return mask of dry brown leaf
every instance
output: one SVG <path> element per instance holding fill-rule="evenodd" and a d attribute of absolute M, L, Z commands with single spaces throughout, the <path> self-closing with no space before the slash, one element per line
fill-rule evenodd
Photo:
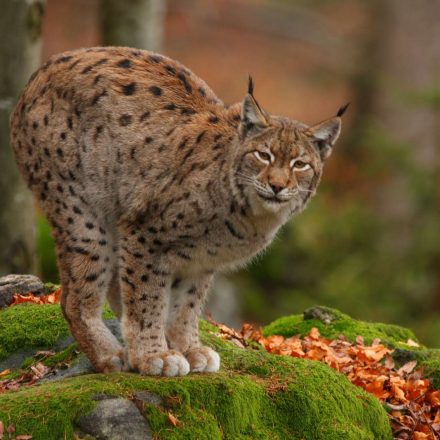
<path fill-rule="evenodd" d="M 176 418 L 178 417 L 174 416 L 171 412 L 168 412 L 167 415 L 169 420 L 174 427 L 175 427 L 181 422 Z"/>
<path fill-rule="evenodd" d="M 432 406 L 436 407 L 440 407 L 440 390 L 436 391 L 430 392 L 428 398 Z"/>
<path fill-rule="evenodd" d="M 414 431 L 413 438 L 415 440 L 428 440 L 429 438 L 430 437 L 426 434 L 422 432 L 418 431 Z"/>
<path fill-rule="evenodd" d="M 405 364 L 400 368 L 399 368 L 397 372 L 399 375 L 408 374 L 412 372 L 416 366 L 417 365 L 417 361 L 415 360 L 411 361 L 410 361 Z"/>

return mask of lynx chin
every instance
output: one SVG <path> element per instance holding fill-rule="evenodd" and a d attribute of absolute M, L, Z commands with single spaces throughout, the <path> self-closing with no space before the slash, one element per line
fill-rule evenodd
<path fill-rule="evenodd" d="M 190 372 L 216 372 L 220 366 L 219 354 L 199 342 L 198 320 L 215 272 L 241 266 L 269 245 L 280 227 L 304 208 L 316 191 L 325 162 L 340 132 L 341 118 L 347 106 L 340 109 L 336 116 L 312 126 L 265 112 L 254 98 L 252 79 L 242 102 L 226 106 L 203 81 L 178 62 L 156 53 L 121 47 L 98 47 L 68 52 L 55 56 L 33 74 L 18 102 L 11 119 L 11 141 L 20 170 L 53 228 L 63 292 L 62 309 L 71 331 L 97 371 L 107 372 L 134 369 L 146 375 L 181 376 Z M 102 307 L 106 298 L 121 321 L 125 347 L 108 330 L 101 318 Z"/>

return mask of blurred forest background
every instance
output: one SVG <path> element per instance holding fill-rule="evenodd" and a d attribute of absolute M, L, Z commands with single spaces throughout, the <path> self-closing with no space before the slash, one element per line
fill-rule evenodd
<path fill-rule="evenodd" d="M 40 214 L 33 218 L 33 202 L 20 182 L 8 144 L 8 115 L 19 92 L 34 69 L 54 53 L 81 47 L 112 44 L 136 46 L 159 51 L 182 62 L 208 83 L 226 103 L 240 101 L 245 94 L 247 77 L 251 72 L 256 83 L 256 97 L 266 110 L 312 124 L 335 114 L 338 107 L 350 100 L 352 104 L 344 120 L 342 137 L 329 160 L 319 192 L 306 211 L 286 226 L 270 249 L 247 269 L 220 281 L 217 289 L 224 293 L 210 307 L 224 310 L 221 318 L 232 325 L 247 320 L 264 324 L 281 315 L 300 312 L 315 303 L 335 307 L 357 318 L 402 324 L 413 328 L 422 341 L 433 346 L 440 346 L 440 4 L 431 0 L 295 0 L 2 0 L 0 7 L 0 216 L 0 274 L 36 271 L 47 281 L 58 281 L 49 227 Z M 33 249 L 33 224 L 37 230 L 37 253 Z"/>

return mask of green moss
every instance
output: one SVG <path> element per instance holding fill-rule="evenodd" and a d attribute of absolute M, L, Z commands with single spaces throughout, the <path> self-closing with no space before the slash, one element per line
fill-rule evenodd
<path fill-rule="evenodd" d="M 371 343 L 375 338 L 379 338 L 388 345 L 394 347 L 399 346 L 404 348 L 407 339 L 418 340 L 411 330 L 395 325 L 376 323 L 372 323 L 356 320 L 336 310 L 325 307 L 317 307 L 333 317 L 333 320 L 328 324 L 318 319 L 304 319 L 302 315 L 293 315 L 280 318 L 275 321 L 264 328 L 263 332 L 265 336 L 278 334 L 286 337 L 298 334 L 303 335 L 308 334 L 313 327 L 317 327 L 323 337 L 331 338 L 335 338 L 342 334 L 349 340 L 354 341 L 357 336 L 362 335 L 366 343 Z"/>
<path fill-rule="evenodd" d="M 68 334 L 68 326 L 61 313 L 59 305 L 46 305 L 44 306 L 26 303 L 4 309 L 0 313 L 0 359 L 1 361 L 15 352 L 31 348 L 44 349 L 50 349 L 58 339 Z"/>
<path fill-rule="evenodd" d="M 222 369 L 218 374 L 194 374 L 181 378 L 150 378 L 131 373 L 85 375 L 80 377 L 45 383 L 0 395 L 0 420 L 6 423 L 14 423 L 19 434 L 32 434 L 34 440 L 74 439 L 74 420 L 94 407 L 93 395 L 99 393 L 130 397 L 135 391 L 146 390 L 162 395 L 166 403 L 164 408 L 146 405 L 145 412 L 157 439 L 290 439 L 323 440 L 342 439 L 354 440 L 392 439 L 386 414 L 377 399 L 351 384 L 345 377 L 321 363 L 272 355 L 260 350 L 244 350 L 211 334 L 216 329 L 202 321 L 201 326 L 203 341 L 219 351 L 222 357 Z M 11 353 L 14 349 L 37 346 L 49 348 L 57 338 L 66 334 L 67 330 L 58 306 L 34 306 L 22 305 L 0 312 L 0 341 L 14 340 L 2 345 L 4 353 Z M 175 428 L 167 418 L 170 410 L 180 421 Z M 18 317 L 21 321 L 15 326 L 10 322 Z M 59 355 L 61 360 L 71 348 Z M 19 334 L 18 340 L 13 331 Z"/>

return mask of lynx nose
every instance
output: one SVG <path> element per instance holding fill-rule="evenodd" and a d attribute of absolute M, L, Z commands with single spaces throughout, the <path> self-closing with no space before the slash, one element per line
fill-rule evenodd
<path fill-rule="evenodd" d="M 270 184 L 270 186 L 275 195 L 277 194 L 285 188 L 282 186 L 274 185 Z"/>

